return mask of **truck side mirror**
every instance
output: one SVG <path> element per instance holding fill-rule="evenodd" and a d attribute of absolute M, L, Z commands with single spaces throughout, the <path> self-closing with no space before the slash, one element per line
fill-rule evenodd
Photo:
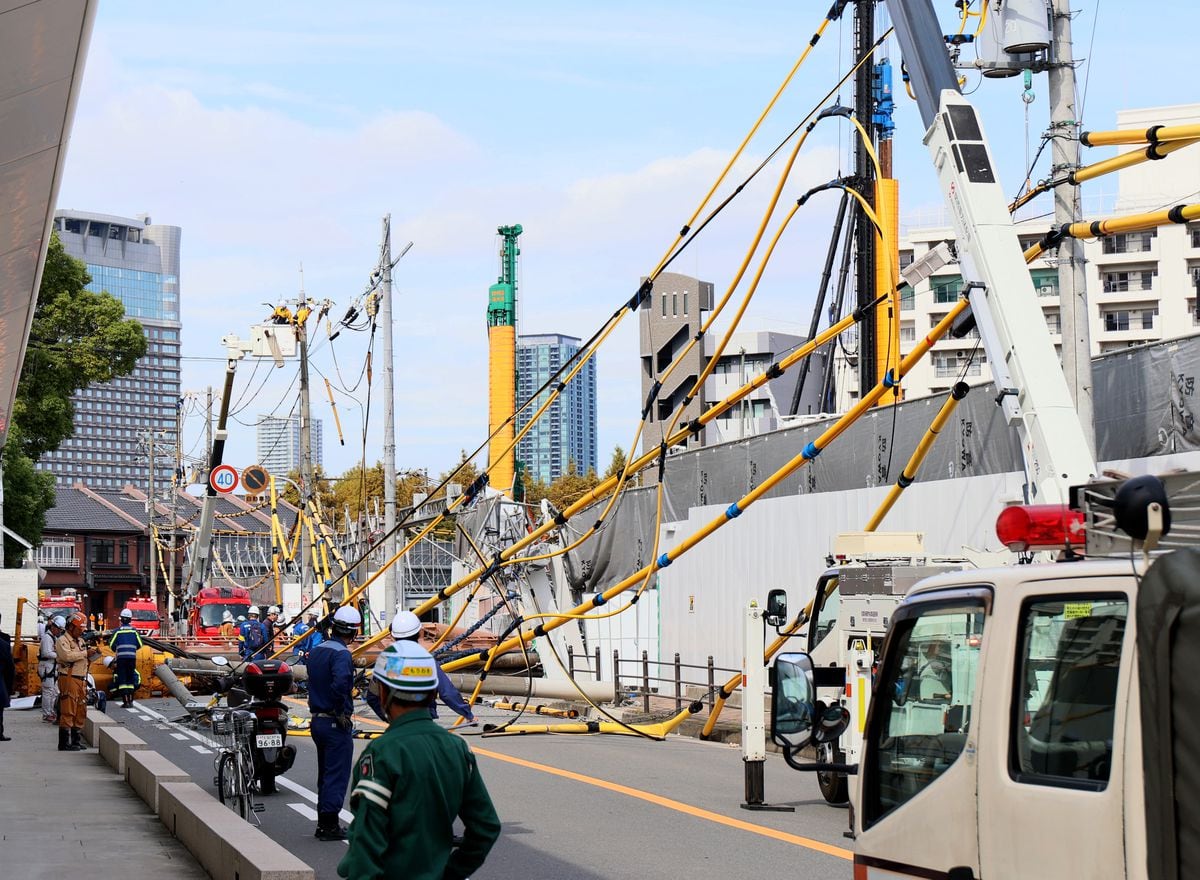
<path fill-rule="evenodd" d="M 784 589 L 771 589 L 768 594 L 764 618 L 766 624 L 777 629 L 785 625 L 787 620 L 787 595 Z"/>
<path fill-rule="evenodd" d="M 816 691 L 813 681 L 813 668 L 811 659 L 807 653 L 781 653 L 775 660 L 773 666 L 773 687 L 771 705 L 771 730 L 772 740 L 786 749 L 799 750 L 808 744 L 813 738 L 813 726 L 816 715 Z"/>

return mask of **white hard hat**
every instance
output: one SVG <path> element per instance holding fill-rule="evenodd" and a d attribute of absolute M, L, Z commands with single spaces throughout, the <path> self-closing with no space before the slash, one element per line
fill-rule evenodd
<path fill-rule="evenodd" d="M 255 605 L 249 606 L 248 613 L 250 615 L 259 615 L 260 611 L 259 607 Z"/>
<path fill-rule="evenodd" d="M 351 606 L 342 606 L 337 609 L 333 617 L 333 633 L 344 635 L 355 635 L 362 622 L 361 612 Z"/>
<path fill-rule="evenodd" d="M 66 625 L 66 619 L 61 615 L 56 615 L 50 620 L 51 624 L 61 629 L 65 629 Z"/>
<path fill-rule="evenodd" d="M 438 688 L 437 664 L 430 652 L 415 642 L 401 641 L 380 652 L 373 670 L 374 679 L 388 687 L 400 699 L 418 700 Z"/>
<path fill-rule="evenodd" d="M 280 607 L 273 605 L 268 609 L 268 614 L 280 614 Z"/>
<path fill-rule="evenodd" d="M 119 616 L 122 620 L 127 619 L 132 619 L 132 611 L 127 608 L 120 611 Z"/>
<path fill-rule="evenodd" d="M 222 619 L 223 622 L 231 622 L 235 619 L 230 611 L 226 610 L 223 614 Z"/>
<path fill-rule="evenodd" d="M 111 666 L 115 659 L 115 655 L 109 655 L 104 657 L 103 664 L 106 668 Z"/>
<path fill-rule="evenodd" d="M 237 619 L 239 622 L 243 622 L 247 619 L 244 615 L 239 615 Z"/>
<path fill-rule="evenodd" d="M 391 623 L 391 635 L 396 639 L 406 639 L 418 634 L 421 629 L 421 622 L 414 612 L 407 610 L 397 612 Z"/>

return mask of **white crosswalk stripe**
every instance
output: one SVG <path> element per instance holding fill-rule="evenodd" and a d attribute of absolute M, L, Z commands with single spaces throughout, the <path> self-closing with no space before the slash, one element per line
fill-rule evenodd
<path fill-rule="evenodd" d="M 287 806 L 299 813 L 307 819 L 315 821 L 318 817 L 316 810 L 303 803 L 288 803 Z"/>
<path fill-rule="evenodd" d="M 192 745 L 191 748 L 195 751 L 202 754 L 212 754 L 212 750 L 200 745 Z"/>

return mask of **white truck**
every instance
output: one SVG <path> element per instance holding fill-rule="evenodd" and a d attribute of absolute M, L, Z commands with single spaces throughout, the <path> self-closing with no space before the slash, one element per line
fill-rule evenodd
<path fill-rule="evenodd" d="M 897 607 L 882 652 L 865 732 L 853 816 L 855 880 L 910 878 L 1182 878 L 1200 876 L 1200 832 L 1195 802 L 1200 764 L 1200 728 L 1195 723 L 1200 691 L 1194 671 L 1200 658 L 1200 558 L 1195 503 L 1200 474 L 1090 484 L 1079 493 L 1087 531 L 1088 560 L 962 571 L 922 580 Z M 804 653 L 779 656 L 773 721 L 791 749 L 834 736 L 850 720 L 842 707 L 817 701 L 811 659 Z M 1160 534 L 1183 535 L 1155 559 L 1144 552 Z M 1080 524 L 1073 513 L 1061 519 L 1063 540 Z M 1168 496 L 1176 503 L 1173 527 Z"/>

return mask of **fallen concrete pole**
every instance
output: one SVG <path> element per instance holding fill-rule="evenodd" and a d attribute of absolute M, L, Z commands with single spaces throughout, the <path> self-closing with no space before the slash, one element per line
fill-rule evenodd
<path fill-rule="evenodd" d="M 166 663 L 157 665 L 155 669 L 155 675 L 167 690 L 186 708 L 191 704 L 195 702 L 195 698 L 186 687 L 182 684 L 169 666 L 170 660 Z"/>
<path fill-rule="evenodd" d="M 490 675 L 484 681 L 480 692 L 510 696 L 525 696 L 528 692 L 531 698 L 581 701 L 580 690 L 587 694 L 588 698 L 598 703 L 612 703 L 614 696 L 614 687 L 611 682 L 577 681 L 578 689 L 567 681 L 552 679 Z M 478 680 L 477 676 L 467 673 L 451 673 L 447 675 L 459 690 L 469 694 L 474 688 Z"/>

